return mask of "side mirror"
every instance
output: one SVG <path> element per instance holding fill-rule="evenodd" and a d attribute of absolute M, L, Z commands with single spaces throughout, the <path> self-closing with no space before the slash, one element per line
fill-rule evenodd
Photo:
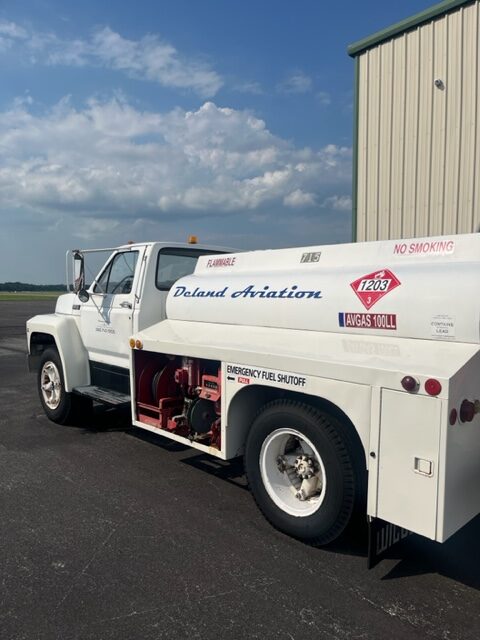
<path fill-rule="evenodd" d="M 75 251 L 73 254 L 73 274 L 74 284 L 73 289 L 75 293 L 80 293 L 80 291 L 84 290 L 85 284 L 84 255 L 79 251 Z M 88 299 L 88 293 L 87 295 L 87 301 Z"/>
<path fill-rule="evenodd" d="M 78 295 L 79 300 L 84 303 L 88 301 L 90 296 L 89 295 L 88 291 L 85 289 L 83 288 L 79 290 L 77 295 Z"/>

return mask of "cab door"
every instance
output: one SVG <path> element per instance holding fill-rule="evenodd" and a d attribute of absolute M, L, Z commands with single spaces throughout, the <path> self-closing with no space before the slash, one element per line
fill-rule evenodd
<path fill-rule="evenodd" d="M 120 367 L 127 368 L 129 357 L 129 339 L 133 332 L 133 323 L 139 300 L 138 289 L 140 285 L 144 247 L 131 249 L 127 249 L 116 252 L 96 280 L 89 289 L 89 300 L 82 304 L 80 311 L 80 329 L 85 347 L 88 353 L 90 360 Z"/>

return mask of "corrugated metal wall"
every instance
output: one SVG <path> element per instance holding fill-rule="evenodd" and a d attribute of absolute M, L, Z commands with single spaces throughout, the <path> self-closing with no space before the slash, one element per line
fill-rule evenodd
<path fill-rule="evenodd" d="M 478 230 L 480 225 L 480 63 L 479 59 L 480 21 L 479 2 L 475 2 L 359 54 L 357 168 L 357 241 L 469 232 Z M 442 80 L 443 86 L 435 87 L 435 80 Z"/>

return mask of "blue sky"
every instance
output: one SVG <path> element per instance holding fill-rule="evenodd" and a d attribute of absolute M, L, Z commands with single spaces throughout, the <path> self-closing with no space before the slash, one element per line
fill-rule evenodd
<path fill-rule="evenodd" d="M 226 0 L 138 0 L 134 2 L 69 2 L 54 0 L 3 0 L 0 4 L 0 54 L 2 77 L 0 96 L 0 281 L 14 280 L 40 283 L 64 281 L 64 255 L 67 248 L 113 246 L 132 240 L 183 240 L 193 232 L 204 242 L 250 249 L 350 241 L 351 230 L 351 167 L 353 104 L 353 62 L 346 53 L 347 45 L 431 6 L 421 0 L 346 2 L 263 0 L 235 2 Z"/>

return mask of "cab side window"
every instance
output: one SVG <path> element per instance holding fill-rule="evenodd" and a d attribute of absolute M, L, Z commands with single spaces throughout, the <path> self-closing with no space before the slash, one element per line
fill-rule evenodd
<path fill-rule="evenodd" d="M 102 273 L 94 288 L 94 293 L 121 294 L 128 294 L 131 292 L 138 255 L 138 251 L 127 251 L 115 255 Z"/>

